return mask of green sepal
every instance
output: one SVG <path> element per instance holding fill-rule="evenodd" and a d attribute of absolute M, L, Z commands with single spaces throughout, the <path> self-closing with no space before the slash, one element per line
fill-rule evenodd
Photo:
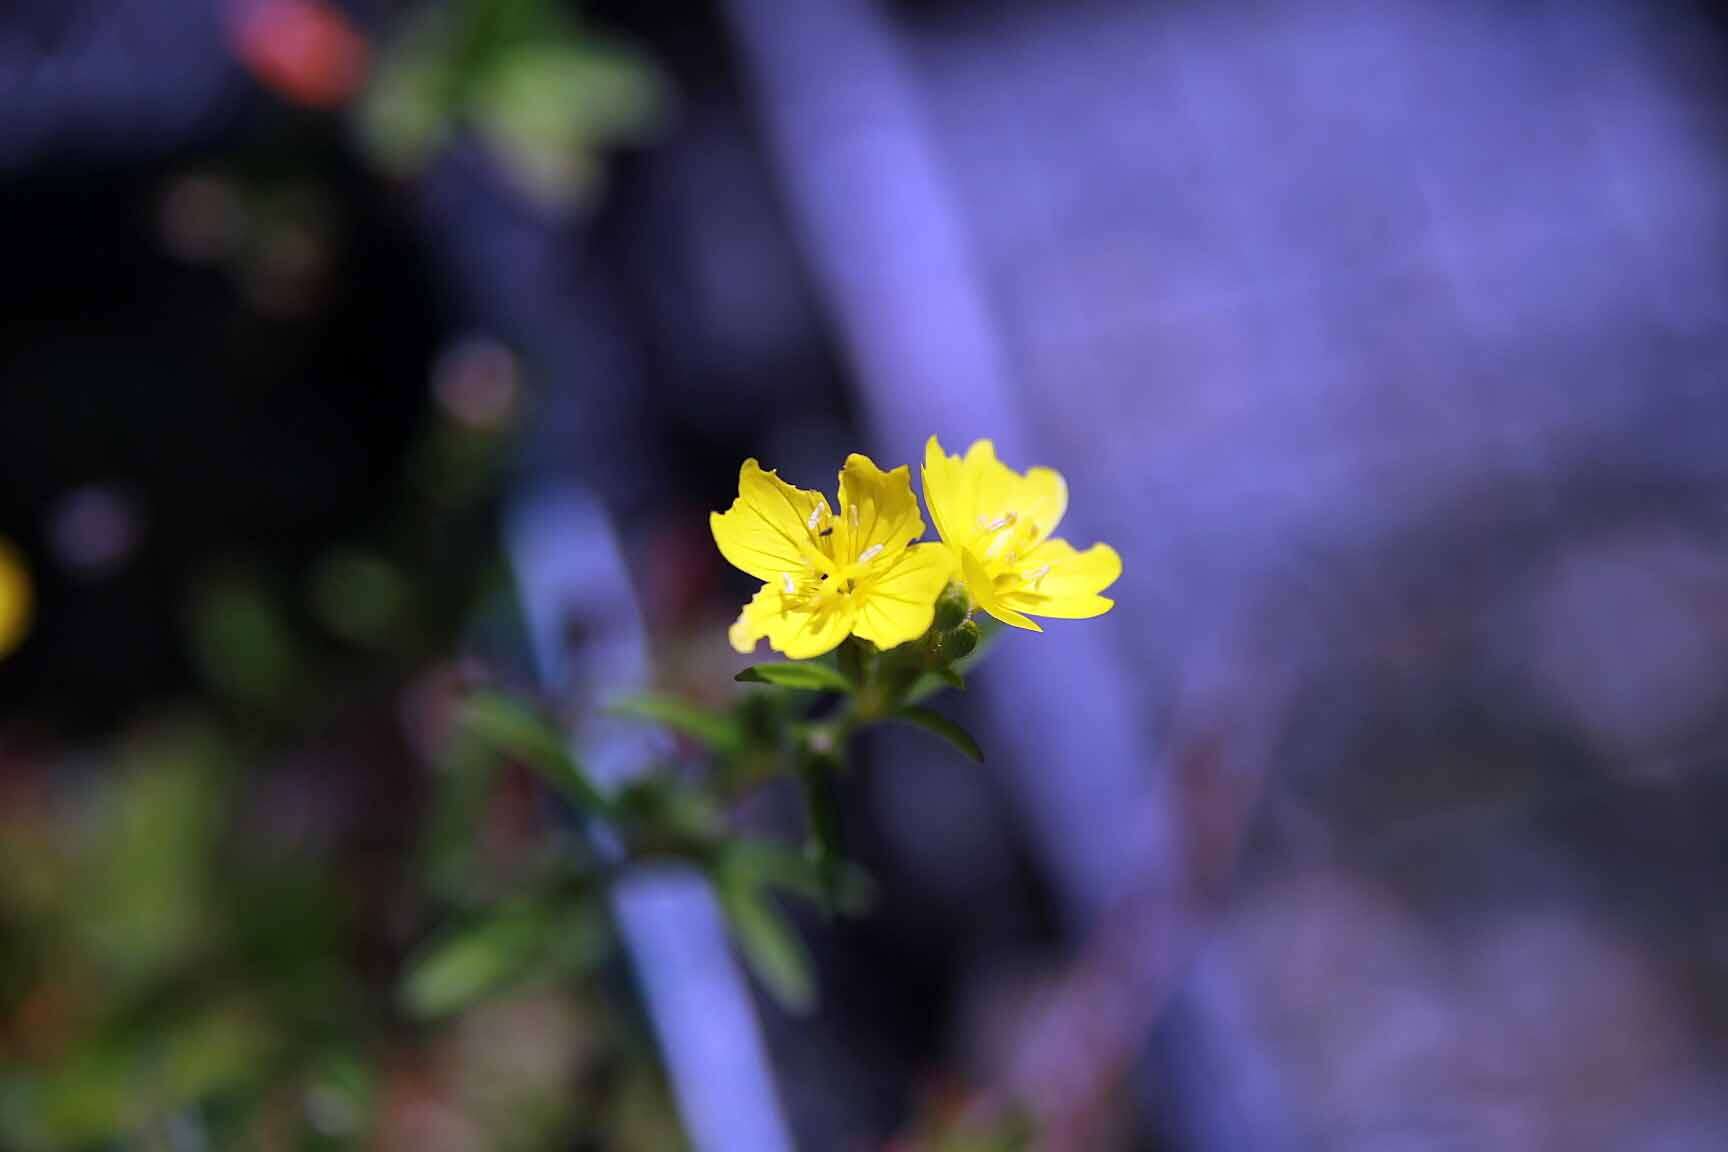
<path fill-rule="evenodd" d="M 972 610 L 970 598 L 963 585 L 956 583 L 950 583 L 944 589 L 937 599 L 934 609 L 933 629 L 938 632 L 947 632 L 957 628 L 967 620 Z"/>
<path fill-rule="evenodd" d="M 949 687 L 962 687 L 966 676 L 981 663 L 994 645 L 1002 630 L 1002 626 L 992 618 L 986 617 L 967 621 L 967 626 L 978 628 L 978 641 L 965 657 L 941 663 L 937 668 L 927 668 L 904 695 L 904 702 L 909 705 L 921 704 Z M 961 683 L 957 684 L 944 672 L 960 679 Z"/>

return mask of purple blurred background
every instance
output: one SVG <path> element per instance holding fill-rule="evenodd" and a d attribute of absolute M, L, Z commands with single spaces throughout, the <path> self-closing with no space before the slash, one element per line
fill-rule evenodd
<path fill-rule="evenodd" d="M 1059 467 L 1074 496 L 1065 536 L 1113 543 L 1127 565 L 1112 615 L 1002 642 L 960 707 L 993 753 L 982 770 L 887 736 L 843 787 L 851 839 L 882 895 L 861 921 L 798 921 L 818 960 L 822 1008 L 799 1018 L 754 997 L 770 1136 L 748 1137 L 750 1092 L 700 1115 L 680 1071 L 646 1073 L 642 1128 L 590 1107 L 506 1138 L 425 1036 L 388 1019 L 332 1044 L 366 1067 L 374 1118 L 315 1147 L 664 1147 L 681 1124 L 697 1147 L 965 1148 L 969 1122 L 1027 1109 L 1048 1149 L 1723 1148 L 1721 724 L 1727 680 L 1728 178 L 1723 25 L 1702 5 L 1387 0 L 1286 5 L 822 0 L 498 5 L 530 33 L 448 48 L 476 0 L 12 0 L 0 24 L 0 522 L 36 586 L 29 634 L 0 664 L 0 771 L 20 830 L 43 827 L 166 719 L 214 716 L 242 769 L 229 781 L 291 857 L 342 876 L 341 981 L 364 1003 L 409 948 L 424 914 L 411 860 L 437 793 L 424 705 L 479 663 L 558 693 L 568 677 L 546 646 L 576 604 L 603 645 L 699 696 L 725 690 L 724 626 L 744 593 L 705 538 L 744 455 L 818 488 L 847 450 L 912 463 L 932 432 L 951 445 L 991 436 L 1011 464 Z M 199 1147 L 189 1135 L 58 1137 L 7 1118 L 77 1044 L 43 1041 L 35 936 L 53 896 L 7 902 L 0 1121 L 45 1146 Z M 549 1097 L 602 1097 L 575 1056 L 546 1075 Z M 638 995 L 664 1044 L 675 1012 L 656 1013 L 653 962 L 638 954 Z M 391 1127 L 402 1100 L 435 1099 L 444 1127 Z M 537 1028 L 557 1013 L 534 1003 L 498 1027 Z"/>

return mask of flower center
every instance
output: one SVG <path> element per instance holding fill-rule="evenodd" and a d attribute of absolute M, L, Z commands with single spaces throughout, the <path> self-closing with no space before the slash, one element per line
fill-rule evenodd
<path fill-rule="evenodd" d="M 1018 560 L 1020 555 L 1040 538 L 1037 522 L 1022 519 L 1014 511 L 1008 511 L 992 520 L 979 515 L 978 522 L 983 544 L 981 559 L 988 565 L 1004 564 L 1013 566 Z"/>

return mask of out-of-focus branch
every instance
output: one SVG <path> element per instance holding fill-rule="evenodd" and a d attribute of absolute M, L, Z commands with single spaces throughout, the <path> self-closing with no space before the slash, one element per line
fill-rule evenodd
<path fill-rule="evenodd" d="M 612 891 L 612 903 L 693 1146 L 716 1152 L 776 1152 L 792 1148 L 749 990 L 732 952 L 713 893 L 694 869 L 669 866 L 627 876 Z M 647 649 L 628 573 L 609 520 L 596 501 L 577 490 L 531 491 L 519 506 L 510 529 L 510 550 L 542 680 L 557 694 L 578 694 L 600 688 L 641 691 L 648 686 Z M 571 737 L 581 756 L 602 786 L 615 786 L 648 770 L 662 755 L 657 739 L 625 720 L 601 718 Z"/>

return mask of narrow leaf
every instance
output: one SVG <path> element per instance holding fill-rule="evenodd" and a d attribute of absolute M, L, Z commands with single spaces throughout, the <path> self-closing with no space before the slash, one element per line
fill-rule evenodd
<path fill-rule="evenodd" d="M 479 695 L 466 702 L 461 715 L 461 728 L 464 733 L 500 754 L 519 760 L 536 770 L 573 803 L 589 814 L 603 814 L 608 806 L 606 798 L 570 754 L 562 734 L 529 709 L 509 698 L 497 695 Z"/>
<path fill-rule="evenodd" d="M 718 754 L 727 756 L 736 755 L 741 743 L 741 737 L 733 717 L 713 713 L 672 697 L 648 694 L 620 698 L 612 702 L 606 710 L 612 714 L 653 723 L 685 736 Z"/>
<path fill-rule="evenodd" d="M 821 664 L 805 662 L 779 662 L 748 667 L 736 674 L 735 681 L 747 683 L 765 683 L 798 690 L 817 691 L 850 692 L 853 686 L 837 669 Z"/>
<path fill-rule="evenodd" d="M 411 967 L 401 991 L 403 1005 L 415 1018 L 432 1019 L 456 1013 L 491 993 L 503 989 L 529 974 L 543 957 L 550 934 L 544 909 L 518 905 L 477 924 L 454 932 L 431 945 Z"/>
<path fill-rule="evenodd" d="M 740 869 L 722 868 L 717 876 L 719 897 L 745 959 L 762 983 L 781 1005 L 791 1011 L 806 1011 L 814 1002 L 814 984 L 808 954 L 802 942 L 765 895 L 752 877 Z"/>
<path fill-rule="evenodd" d="M 784 844 L 767 840 L 740 840 L 729 844 L 725 850 L 725 866 L 739 870 L 764 887 L 796 894 L 812 901 L 823 901 L 827 897 L 820 872 L 810 855 Z M 860 913 L 875 900 L 875 887 L 865 869 L 849 862 L 841 862 L 836 904 L 843 913 Z"/>
<path fill-rule="evenodd" d="M 907 706 L 896 712 L 892 718 L 917 726 L 946 740 L 974 762 L 983 762 L 983 752 L 974 737 L 958 724 L 944 716 L 928 708 L 917 706 Z"/>

